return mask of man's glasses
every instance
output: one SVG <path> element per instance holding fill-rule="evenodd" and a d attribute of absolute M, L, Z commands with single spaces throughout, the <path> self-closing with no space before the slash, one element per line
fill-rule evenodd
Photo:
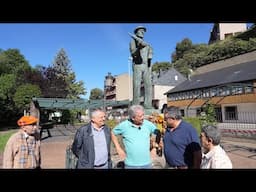
<path fill-rule="evenodd" d="M 163 120 L 167 121 L 169 119 L 174 120 L 176 118 L 168 116 L 163 118 L 165 119 Z"/>

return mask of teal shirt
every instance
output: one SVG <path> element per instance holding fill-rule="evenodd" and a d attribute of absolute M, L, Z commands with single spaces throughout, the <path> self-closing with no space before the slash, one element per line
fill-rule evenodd
<path fill-rule="evenodd" d="M 135 166 L 140 166 L 147 165 L 151 163 L 150 150 L 150 137 L 151 135 L 157 128 L 154 124 L 147 120 L 144 120 L 143 123 L 140 127 L 140 129 L 134 126 L 129 120 L 125 120 L 118 125 L 112 130 L 115 135 L 122 135 L 123 137 L 123 142 L 125 147 L 126 155 L 125 163 L 126 165 Z"/>

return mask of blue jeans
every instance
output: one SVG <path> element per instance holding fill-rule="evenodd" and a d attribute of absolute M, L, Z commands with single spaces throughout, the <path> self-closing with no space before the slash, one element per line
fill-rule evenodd
<path fill-rule="evenodd" d="M 125 169 L 152 169 L 152 165 L 150 162 L 150 164 L 139 166 L 132 166 L 125 164 Z"/>

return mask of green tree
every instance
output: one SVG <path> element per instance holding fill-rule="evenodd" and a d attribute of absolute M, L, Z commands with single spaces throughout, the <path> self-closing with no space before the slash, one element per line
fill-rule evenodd
<path fill-rule="evenodd" d="M 15 88 L 16 76 L 13 74 L 2 74 L 4 75 L 0 75 L 0 98 L 4 100 L 11 99 L 13 95 L 15 92 Z"/>
<path fill-rule="evenodd" d="M 8 49 L 8 50 L 0 52 L 0 74 L 15 74 L 22 78 L 23 74 L 23 71 L 26 69 L 30 68 L 28 61 L 26 61 L 24 56 L 22 55 L 18 49 Z"/>
<path fill-rule="evenodd" d="M 92 100 L 99 100 L 103 99 L 103 97 L 104 95 L 102 90 L 98 88 L 95 88 L 91 90 L 89 99 Z"/>
<path fill-rule="evenodd" d="M 85 82 L 81 81 L 76 82 L 75 72 L 74 74 L 74 72 L 70 72 L 72 73 L 68 74 L 67 78 L 68 86 L 67 91 L 68 89 L 68 93 L 67 97 L 73 99 L 79 99 L 80 97 L 80 95 L 85 95 L 86 93 L 86 89 L 84 87 L 84 83 Z"/>
<path fill-rule="evenodd" d="M 171 64 L 168 62 L 157 62 L 153 64 L 152 67 L 152 71 L 154 71 L 158 72 L 162 70 L 162 71 L 169 70 L 167 69 L 171 68 Z"/>
<path fill-rule="evenodd" d="M 19 86 L 16 91 L 13 99 L 17 108 L 19 108 L 21 110 L 25 109 L 29 109 L 29 105 L 32 97 L 40 97 L 41 95 L 41 91 L 38 85 L 26 84 Z"/>
<path fill-rule="evenodd" d="M 174 62 L 179 59 L 183 57 L 184 53 L 190 50 L 193 46 L 192 41 L 188 38 L 184 38 L 181 42 L 176 44 L 175 53 L 172 54 L 172 62 Z"/>
<path fill-rule="evenodd" d="M 207 125 L 216 125 L 217 121 L 216 120 L 216 114 L 214 105 L 211 103 L 207 102 L 203 107 L 203 113 L 202 111 L 201 116 L 200 118 L 202 126 Z"/>
<path fill-rule="evenodd" d="M 53 63 L 53 71 L 59 81 L 63 81 L 63 85 L 65 85 L 65 88 L 62 89 L 66 90 L 66 94 L 67 93 L 65 97 L 70 98 L 80 98 L 80 95 L 84 95 L 86 94 L 86 90 L 85 90 L 83 81 L 76 82 L 76 78 L 75 74 L 72 70 L 69 58 L 68 57 L 65 50 L 62 47 L 59 52 L 57 54 Z"/>

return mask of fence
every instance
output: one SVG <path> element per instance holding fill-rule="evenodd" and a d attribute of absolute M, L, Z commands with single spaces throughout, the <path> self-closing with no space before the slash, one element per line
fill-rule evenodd
<path fill-rule="evenodd" d="M 256 124 L 256 112 L 216 112 L 216 120 L 221 123 L 235 123 L 252 124 Z"/>

